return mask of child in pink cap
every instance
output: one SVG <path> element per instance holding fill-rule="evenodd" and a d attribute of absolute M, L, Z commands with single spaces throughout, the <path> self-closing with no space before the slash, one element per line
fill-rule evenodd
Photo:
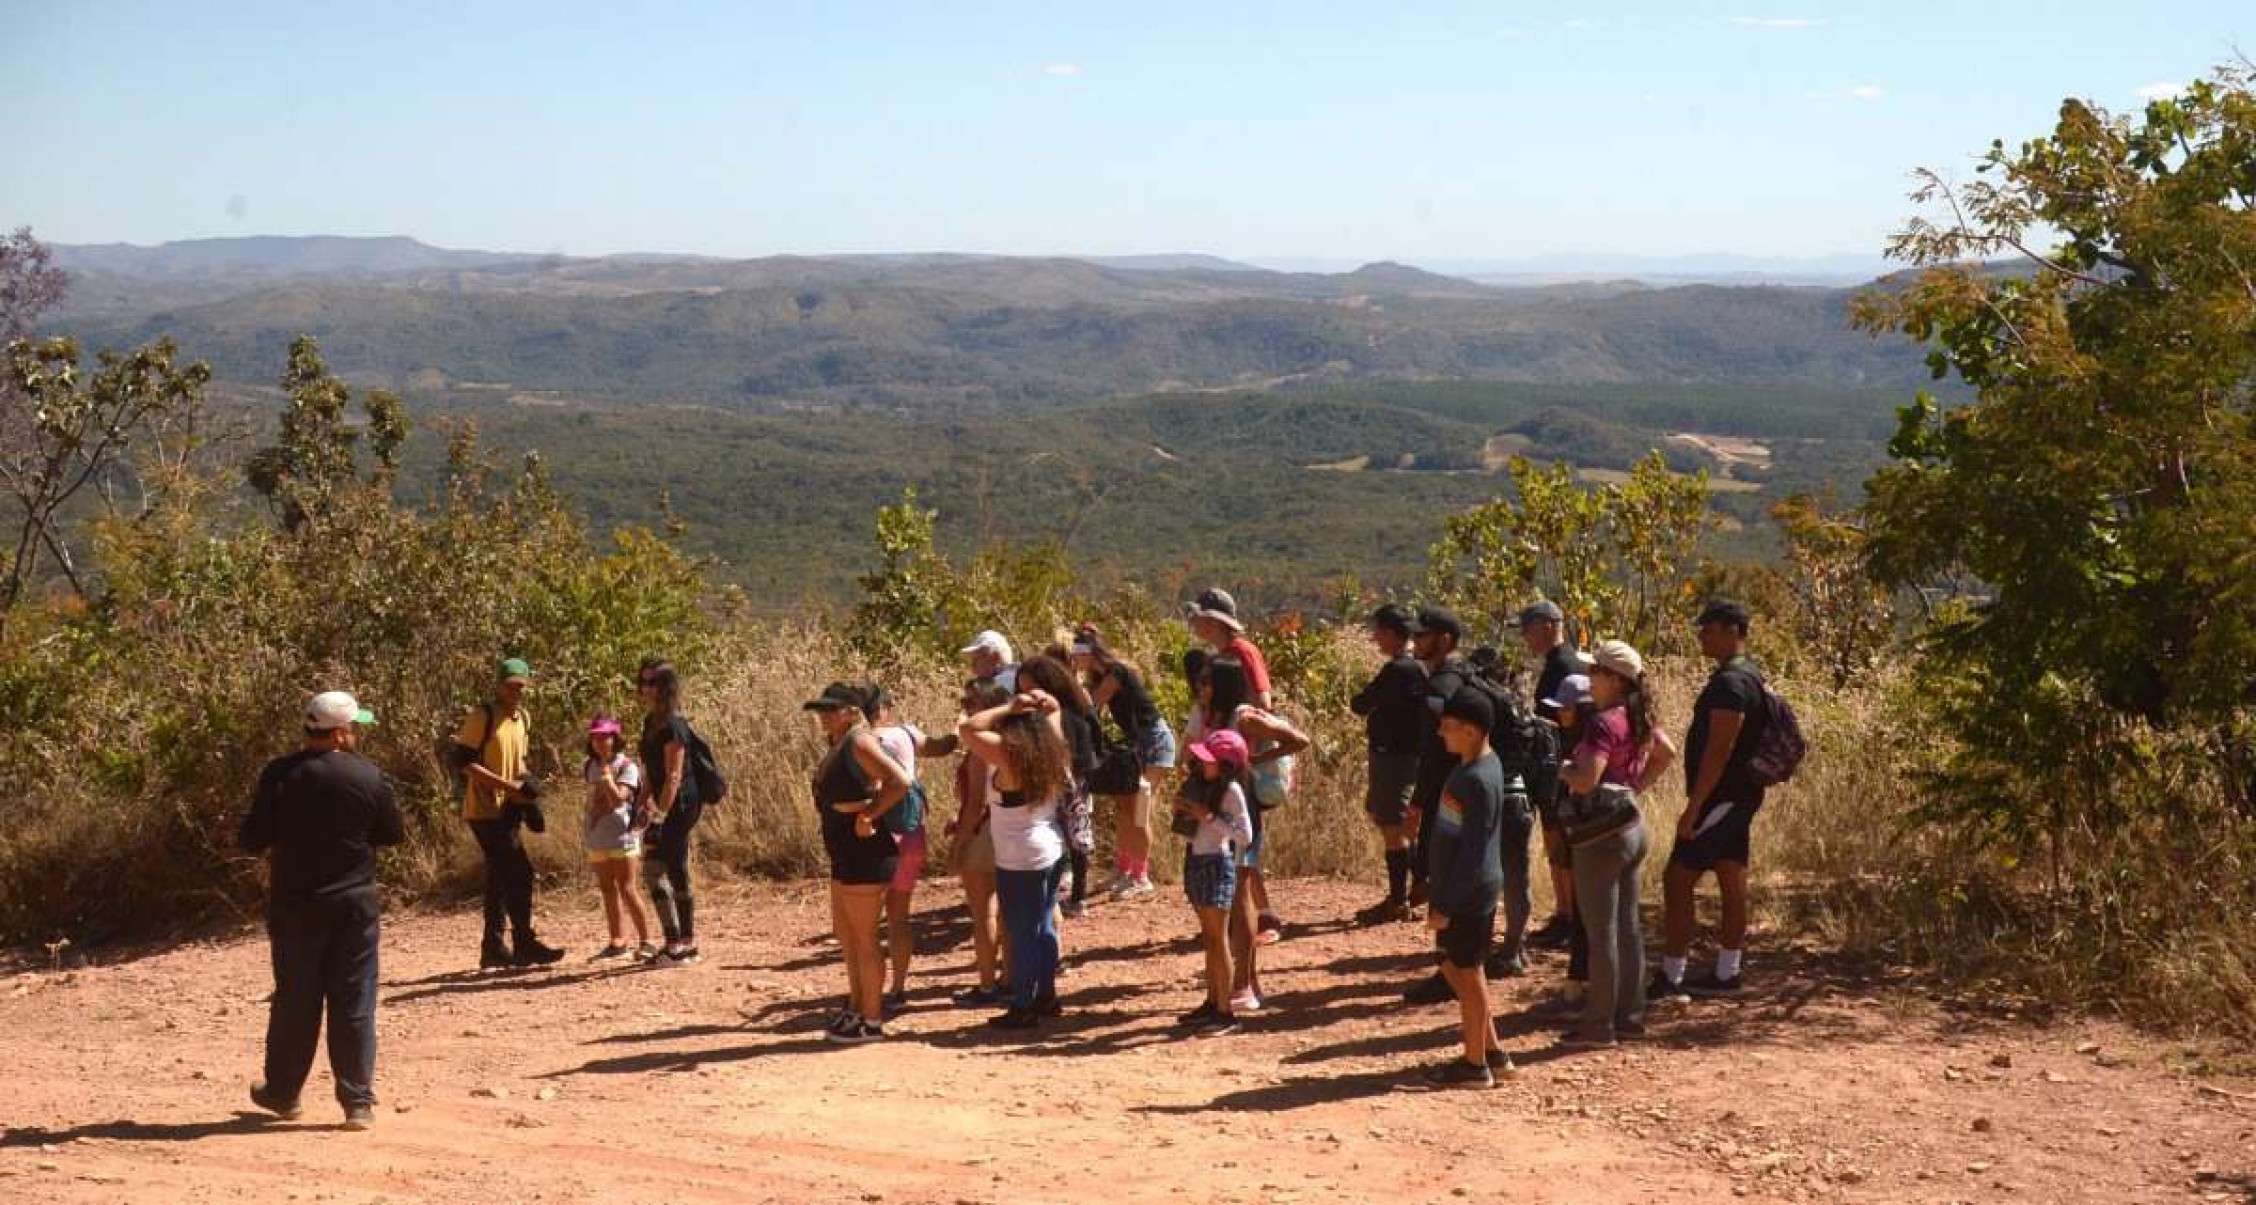
<path fill-rule="evenodd" d="M 622 726 L 615 717 L 605 712 L 592 719 L 587 730 L 587 759 L 582 773 L 590 791 L 583 828 L 583 842 L 601 894 L 610 942 L 593 956 L 592 961 L 607 961 L 632 955 L 645 961 L 658 951 L 649 941 L 648 921 L 634 886 L 641 841 L 634 825 L 634 803 L 641 781 L 639 766 L 620 749 Z M 622 908 L 631 919 L 639 945 L 632 949 L 626 944 L 622 923 Z"/>

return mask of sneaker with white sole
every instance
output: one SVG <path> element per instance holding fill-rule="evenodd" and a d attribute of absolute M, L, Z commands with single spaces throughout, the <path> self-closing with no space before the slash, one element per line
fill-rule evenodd
<path fill-rule="evenodd" d="M 1234 995 L 1231 1000 L 1231 1012 L 1236 1015 L 1241 1015 L 1259 1012 L 1263 1006 L 1262 998 L 1253 991 L 1249 990 Z"/>
<path fill-rule="evenodd" d="M 865 1044 L 882 1040 L 885 1035 L 882 1023 L 856 1017 L 851 1022 L 825 1032 L 825 1039 L 833 1043 L 846 1045 Z"/>

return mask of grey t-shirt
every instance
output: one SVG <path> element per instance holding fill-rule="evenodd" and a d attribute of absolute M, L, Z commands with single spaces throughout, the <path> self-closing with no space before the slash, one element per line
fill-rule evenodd
<path fill-rule="evenodd" d="M 627 803 L 614 802 L 604 784 L 601 765 L 590 757 L 582 774 L 589 787 L 590 800 L 584 832 L 584 848 L 591 853 L 632 853 L 639 849 L 639 841 L 632 826 L 635 792 L 641 781 L 638 767 L 632 759 L 620 754 L 615 756 L 611 764 L 612 778 L 628 792 Z"/>
<path fill-rule="evenodd" d="M 1448 915 L 1477 915 L 1495 910 L 1502 884 L 1499 844 L 1504 805 L 1506 801 L 1504 773 L 1498 757 L 1491 751 L 1453 770 L 1442 791 L 1433 821 L 1435 827 L 1429 855 L 1431 906 Z"/>

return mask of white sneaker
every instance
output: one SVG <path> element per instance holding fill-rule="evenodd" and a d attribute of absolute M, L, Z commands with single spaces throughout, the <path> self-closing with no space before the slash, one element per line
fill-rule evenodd
<path fill-rule="evenodd" d="M 1244 1015 L 1260 1011 L 1263 1005 L 1261 998 L 1249 989 L 1232 997 L 1231 1006 L 1233 1014 Z"/>
<path fill-rule="evenodd" d="M 1144 877 L 1139 877 L 1129 883 L 1121 898 L 1126 899 L 1148 897 L 1155 893 L 1155 887 L 1149 879 Z"/>

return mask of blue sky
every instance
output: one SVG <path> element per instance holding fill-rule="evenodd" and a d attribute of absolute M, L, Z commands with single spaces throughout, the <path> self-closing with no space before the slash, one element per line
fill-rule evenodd
<path fill-rule="evenodd" d="M 731 254 L 897 250 L 1115 253 L 1198 250 L 1245 257 L 1470 258 L 1595 251 L 1793 256 L 1872 252 L 1907 212 L 1906 173 L 1917 164 L 1961 169 L 1993 138 L 2035 135 L 2071 93 L 2130 110 L 2144 89 L 2194 78 L 2256 40 L 2256 3 L 2199 2 L 1579 3 L 1045 3 L 566 4 L 108 3 L 90 0 L 0 0 L 0 126 L 12 131 L 0 174 L 0 226 L 28 223 L 51 242 L 150 241 L 229 234 L 406 233 L 443 246 L 578 253 L 636 250 Z"/>

